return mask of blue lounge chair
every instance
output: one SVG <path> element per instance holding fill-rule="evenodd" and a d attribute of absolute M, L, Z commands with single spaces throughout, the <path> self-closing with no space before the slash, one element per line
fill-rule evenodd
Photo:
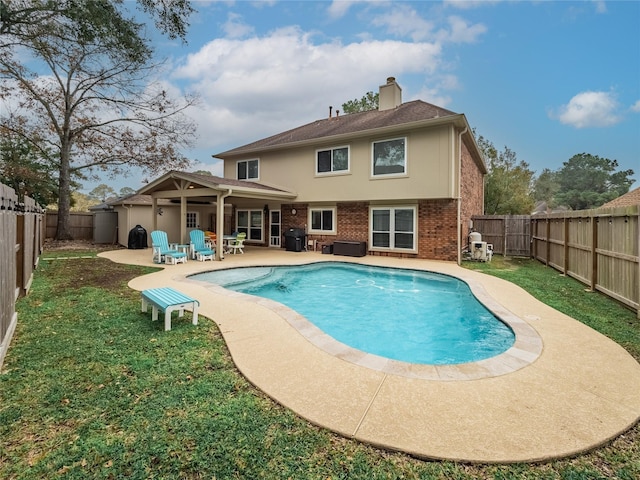
<path fill-rule="evenodd" d="M 191 247 L 192 257 L 200 261 L 204 261 L 208 259 L 213 260 L 215 254 L 215 250 L 211 248 L 210 244 L 205 241 L 205 236 L 203 230 L 190 230 Z"/>
<path fill-rule="evenodd" d="M 169 263 L 173 264 L 181 262 L 182 263 L 186 262 L 187 255 L 183 252 L 170 248 L 168 240 L 167 233 L 163 231 L 152 231 L 151 234 L 152 241 L 153 259 L 154 263 Z"/>

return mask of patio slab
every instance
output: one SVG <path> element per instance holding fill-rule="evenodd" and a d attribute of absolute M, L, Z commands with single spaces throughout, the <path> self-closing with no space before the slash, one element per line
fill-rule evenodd
<path fill-rule="evenodd" d="M 464 269 L 452 263 L 382 257 L 338 257 L 309 252 L 288 252 L 278 249 L 248 247 L 244 255 L 230 255 L 220 262 L 193 262 L 166 266 L 162 271 L 131 280 L 130 287 L 139 290 L 168 285 L 201 301 L 200 313 L 218 323 L 238 370 L 255 386 L 308 421 L 346 436 L 388 449 L 407 452 L 418 457 L 488 463 L 542 461 L 573 455 L 600 446 L 633 426 L 640 418 L 640 365 L 622 347 L 587 326 L 543 304 L 515 285 L 488 275 Z M 341 261 L 433 271 L 456 276 L 470 283 L 479 299 L 522 323 L 522 335 L 534 340 L 499 361 L 448 367 L 397 366 L 390 368 L 378 357 L 364 361 L 361 354 L 343 350 L 330 341 L 312 341 L 297 329 L 310 328 L 289 309 L 186 278 L 193 273 L 236 266 L 293 265 L 321 261 Z M 152 265 L 150 250 L 118 250 L 99 254 L 118 263 Z M 425 368 L 436 373 L 423 375 Z"/>

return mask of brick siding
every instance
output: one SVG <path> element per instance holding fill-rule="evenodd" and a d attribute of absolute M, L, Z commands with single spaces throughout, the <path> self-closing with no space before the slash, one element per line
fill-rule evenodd
<path fill-rule="evenodd" d="M 484 193 L 484 177 L 472 157 L 466 145 L 462 144 L 461 172 L 461 206 L 460 210 L 461 232 L 461 246 L 466 246 L 470 231 L 469 227 L 469 223 L 473 215 L 483 215 L 484 201 L 483 197 Z"/>
<path fill-rule="evenodd" d="M 418 203 L 418 254 L 410 253 L 369 251 L 369 255 L 388 256 L 403 258 L 417 258 L 452 261 L 457 261 L 457 202 L 454 198 L 444 200 L 423 200 Z M 342 202 L 337 204 L 337 232 L 336 236 L 309 235 L 309 240 L 317 240 L 321 243 L 331 243 L 335 240 L 369 241 L 369 204 L 365 202 Z M 281 206 L 283 232 L 290 228 L 306 228 L 308 204 L 288 204 Z M 296 215 L 292 215 L 291 210 L 296 208 Z"/>

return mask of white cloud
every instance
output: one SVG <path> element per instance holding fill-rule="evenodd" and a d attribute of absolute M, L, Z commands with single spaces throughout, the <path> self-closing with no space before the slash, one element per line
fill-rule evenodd
<path fill-rule="evenodd" d="M 596 12 L 599 13 L 605 13 L 607 12 L 607 8 L 606 3 L 604 0 L 593 0 L 596 8 Z"/>
<path fill-rule="evenodd" d="M 448 20 L 450 27 L 450 31 L 446 40 L 456 43 L 475 43 L 480 35 L 486 32 L 487 28 L 482 24 L 469 25 L 465 20 L 457 16 L 450 16 Z"/>
<path fill-rule="evenodd" d="M 447 6 L 458 9 L 462 10 L 466 10 L 470 9 L 477 8 L 494 5 L 498 3 L 503 0 L 445 0 L 443 3 Z"/>
<path fill-rule="evenodd" d="M 640 113 L 640 100 L 637 100 L 630 108 L 630 110 L 633 112 Z"/>
<path fill-rule="evenodd" d="M 245 37 L 254 33 L 254 28 L 247 24 L 242 21 L 242 17 L 238 14 L 231 12 L 229 12 L 227 21 L 223 24 L 223 30 L 228 38 L 241 38 Z"/>
<path fill-rule="evenodd" d="M 482 24 L 474 24 L 470 25 L 462 18 L 458 16 L 450 16 L 447 20 L 449 28 L 443 28 L 435 32 L 435 23 L 424 18 L 414 9 L 407 5 L 397 5 L 391 10 L 375 17 L 372 21 L 373 26 L 386 27 L 388 33 L 401 37 L 408 37 L 415 41 L 433 40 L 443 43 L 474 43 L 480 35 L 486 32 L 487 28 Z"/>
<path fill-rule="evenodd" d="M 375 91 L 390 76 L 395 76 L 402 86 L 403 75 L 416 75 L 425 79 L 442 75 L 441 49 L 438 44 L 395 41 L 363 41 L 347 44 L 339 42 L 314 43 L 314 37 L 296 27 L 286 27 L 262 37 L 255 36 L 245 39 L 216 39 L 206 44 L 197 52 L 188 56 L 182 66 L 176 70 L 174 80 L 191 84 L 189 88 L 201 94 L 201 105 L 188 112 L 199 126 L 199 148 L 223 149 L 235 147 L 327 116 L 329 105 L 340 110 L 342 103 L 354 98 L 360 98 L 368 91 Z M 455 84 L 455 78 L 447 78 L 447 84 Z"/>
<path fill-rule="evenodd" d="M 383 14 L 376 16 L 372 21 L 372 25 L 385 27 L 389 33 L 393 34 L 400 37 L 409 37 L 416 41 L 421 41 L 433 37 L 433 32 L 434 24 L 422 18 L 414 9 L 407 5 L 398 5 L 391 10 Z"/>
<path fill-rule="evenodd" d="M 576 128 L 599 127 L 605 127 L 613 125 L 619 122 L 621 118 L 617 113 L 618 107 L 618 103 L 612 93 L 608 92 L 585 91 L 576 95 L 570 100 L 568 104 L 560 107 L 557 116 L 561 123 L 570 125 Z"/>
<path fill-rule="evenodd" d="M 327 11 L 332 18 L 340 18 L 344 16 L 352 5 L 358 2 L 346 0 L 333 0 Z"/>

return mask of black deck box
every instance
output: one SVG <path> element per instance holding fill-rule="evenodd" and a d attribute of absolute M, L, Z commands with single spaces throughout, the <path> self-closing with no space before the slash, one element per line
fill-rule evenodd
<path fill-rule="evenodd" d="M 335 241 L 333 244 L 333 254 L 336 255 L 359 257 L 366 256 L 367 252 L 367 242 L 349 241 Z"/>
<path fill-rule="evenodd" d="M 333 245 L 331 244 L 327 244 L 322 246 L 322 254 L 333 254 Z"/>

